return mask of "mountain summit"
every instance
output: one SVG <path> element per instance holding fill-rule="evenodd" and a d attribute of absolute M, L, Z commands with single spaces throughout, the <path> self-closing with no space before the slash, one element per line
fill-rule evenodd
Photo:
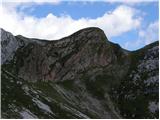
<path fill-rule="evenodd" d="M 1 77 L 2 87 L 2 118 L 159 118 L 159 110 L 158 106 L 159 102 L 159 70 L 158 66 L 159 62 L 159 55 L 158 57 L 159 49 L 158 42 L 153 43 L 144 47 L 144 48 L 132 52 L 121 48 L 120 46 L 109 41 L 102 30 L 95 27 L 83 29 L 67 37 L 57 40 L 50 41 L 24 37 L 20 35 L 14 37 L 12 34 L 1 29 L 1 37 L 2 55 L 1 59 L 2 73 Z"/>

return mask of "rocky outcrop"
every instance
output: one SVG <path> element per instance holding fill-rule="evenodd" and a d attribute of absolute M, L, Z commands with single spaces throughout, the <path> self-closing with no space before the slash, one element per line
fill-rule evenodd
<path fill-rule="evenodd" d="M 2 117 L 7 118 L 29 118 L 25 116 L 32 118 L 158 118 L 158 107 L 154 107 L 158 104 L 158 60 L 159 62 L 158 53 L 158 41 L 141 49 L 133 52 L 122 49 L 119 45 L 109 42 L 103 31 L 101 29 L 92 27 L 90 28 L 83 29 L 67 37 L 57 40 L 51 41 L 28 38 L 18 35 L 19 36 L 14 36 L 9 33 L 2 30 L 1 34 L 2 54 L 2 104 Z"/>
<path fill-rule="evenodd" d="M 97 28 L 91 28 L 83 30 L 82 30 L 70 36 L 57 41 L 44 41 L 44 44 L 35 41 L 29 42 L 26 45 L 19 47 L 18 46 L 18 41 L 23 41 L 21 42 L 26 43 L 27 40 L 30 41 L 32 40 L 25 38 L 17 36 L 16 35 L 16 39 L 14 38 L 15 43 L 12 44 L 17 44 L 16 49 L 12 49 L 13 52 L 18 48 L 19 48 L 16 53 L 15 57 L 16 61 L 16 66 L 20 66 L 19 68 L 18 75 L 19 77 L 25 79 L 23 80 L 37 81 L 41 80 L 46 81 L 50 80 L 51 81 L 61 81 L 69 79 L 69 80 L 76 79 L 76 78 L 79 73 L 80 72 L 85 70 L 91 67 L 104 67 L 108 65 L 115 60 L 117 56 L 112 53 L 116 52 L 112 49 L 112 44 L 108 41 L 103 31 Z M 125 54 L 123 55 L 123 51 L 121 49 L 121 54 L 125 57 Z"/>
<path fill-rule="evenodd" d="M 1 29 L 0 31 L 1 41 L 1 47 L 4 48 L 0 50 L 2 50 L 1 53 L 1 62 L 2 64 L 7 61 L 11 61 L 9 60 L 13 59 L 14 53 L 18 48 L 19 44 L 14 36 L 10 33 L 5 31 L 6 30 Z"/>
<path fill-rule="evenodd" d="M 122 115 L 126 118 L 155 118 L 159 116 L 159 108 L 157 107 L 159 103 L 159 95 L 158 97 L 159 91 L 159 46 L 158 41 L 147 46 L 142 49 L 135 51 L 131 53 L 131 59 L 132 59 L 130 67 L 127 74 L 123 79 L 119 87 L 115 89 L 115 93 L 111 94 L 113 95 L 113 99 L 116 100 L 117 104 L 119 105 L 119 109 L 121 110 L 121 115 Z"/>

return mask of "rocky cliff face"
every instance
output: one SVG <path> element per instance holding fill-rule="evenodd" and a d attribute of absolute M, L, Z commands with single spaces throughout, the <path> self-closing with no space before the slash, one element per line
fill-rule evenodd
<path fill-rule="evenodd" d="M 15 36 L 1 29 L 2 61 L 2 117 L 5 118 L 158 118 L 159 114 L 158 115 L 159 108 L 157 107 L 159 102 L 158 99 L 159 92 L 158 67 L 159 61 L 158 52 L 158 42 L 154 43 L 134 52 L 130 52 L 121 48 L 119 45 L 109 42 L 101 29 L 97 28 L 86 28 L 60 40 L 52 41 L 26 38 L 22 36 Z"/>
<path fill-rule="evenodd" d="M 1 40 L 1 45 L 3 49 L 1 49 L 2 54 L 1 55 L 1 62 L 2 64 L 8 60 L 8 61 L 12 59 L 14 55 L 14 53 L 18 48 L 18 43 L 14 36 L 10 33 L 5 31 L 2 29 L 1 30 L 1 34 L 0 32 Z"/>

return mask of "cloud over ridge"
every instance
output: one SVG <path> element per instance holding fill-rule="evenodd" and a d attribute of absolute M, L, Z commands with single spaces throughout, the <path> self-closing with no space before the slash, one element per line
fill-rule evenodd
<path fill-rule="evenodd" d="M 141 17 L 136 15 L 138 11 L 131 7 L 124 5 L 120 5 L 112 11 L 108 12 L 107 12 L 102 16 L 95 19 L 83 18 L 81 18 L 77 20 L 73 19 L 70 15 L 65 15 L 58 17 L 51 13 L 50 13 L 46 16 L 42 18 L 38 18 L 31 16 L 18 12 L 16 12 L 15 8 L 13 9 L 9 9 L 3 5 L 0 9 L 1 9 L 0 16 L 4 16 L 1 18 L 0 27 L 1 27 L 11 32 L 16 35 L 21 34 L 28 37 L 36 37 L 45 39 L 49 39 L 53 40 L 54 39 L 58 39 L 69 35 L 78 30 L 86 27 L 90 27 L 95 26 L 93 27 L 98 27 L 104 30 L 104 31 L 109 38 L 111 37 L 120 35 L 133 29 L 137 29 L 140 26 L 141 22 Z"/>

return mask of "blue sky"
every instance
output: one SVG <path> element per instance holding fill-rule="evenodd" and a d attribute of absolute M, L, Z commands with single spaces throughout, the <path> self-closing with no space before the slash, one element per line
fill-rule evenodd
<path fill-rule="evenodd" d="M 9 27 L 2 25 L 0 26 L 7 30 L 16 34 L 21 34 L 28 37 L 36 37 L 53 39 L 56 38 L 60 38 L 70 34 L 80 29 L 81 24 L 85 26 L 85 24 L 89 24 L 91 26 L 95 25 L 100 28 L 104 30 L 109 40 L 113 42 L 118 43 L 124 48 L 130 50 L 135 50 L 140 48 L 154 41 L 158 40 L 159 20 L 158 15 L 158 2 L 138 2 L 134 3 L 116 2 L 108 2 L 104 1 L 98 2 L 99 1 L 93 2 L 89 2 L 85 1 L 81 2 L 79 1 L 75 2 L 71 1 L 59 1 L 54 4 L 51 2 L 45 3 L 32 3 L 26 2 L 21 4 L 17 4 L 13 7 L 12 11 L 12 15 L 17 17 L 14 24 L 18 23 L 22 23 L 22 25 L 26 25 L 26 29 L 19 25 L 17 32 L 15 32 L 14 28 Z M 39 28 L 43 28 L 45 25 L 48 26 L 54 25 L 48 30 L 55 32 L 49 34 L 45 33 L 44 35 L 40 34 L 44 31 L 40 31 Z M 28 23 L 35 25 L 34 31 L 33 33 L 27 25 Z M 9 10 L 8 4 L 4 4 L 6 11 L 10 11 Z M 6 19 L 10 15 L 6 15 Z M 74 23 L 75 27 L 71 24 Z M 10 12 L 5 12 L 8 14 Z M 62 29 L 64 25 L 64 30 Z M 119 15 L 116 14 L 119 13 Z M 67 26 L 68 23 L 68 28 Z"/>
<path fill-rule="evenodd" d="M 56 16 L 60 16 L 64 14 L 70 15 L 73 19 L 78 19 L 83 17 L 90 18 L 95 18 L 103 16 L 103 14 L 107 11 L 113 10 L 118 6 L 124 3 L 109 3 L 100 1 L 94 2 L 79 2 L 81 1 L 75 2 L 70 2 L 64 1 L 56 5 L 51 4 L 47 3 L 42 5 L 33 4 L 32 7 L 36 8 L 32 11 L 27 11 L 31 8 L 27 8 L 22 11 L 26 13 L 27 14 L 32 15 L 38 17 L 44 17 L 49 14 L 47 13 L 52 13 L 56 15 Z M 147 22 L 153 21 L 158 19 L 158 2 L 152 2 L 148 3 L 141 3 L 137 5 L 131 6 L 137 9 L 142 11 L 143 12 L 147 13 L 146 17 L 145 15 L 145 20 L 147 17 Z M 19 10 L 20 10 L 21 6 L 20 6 L 16 9 Z"/>

